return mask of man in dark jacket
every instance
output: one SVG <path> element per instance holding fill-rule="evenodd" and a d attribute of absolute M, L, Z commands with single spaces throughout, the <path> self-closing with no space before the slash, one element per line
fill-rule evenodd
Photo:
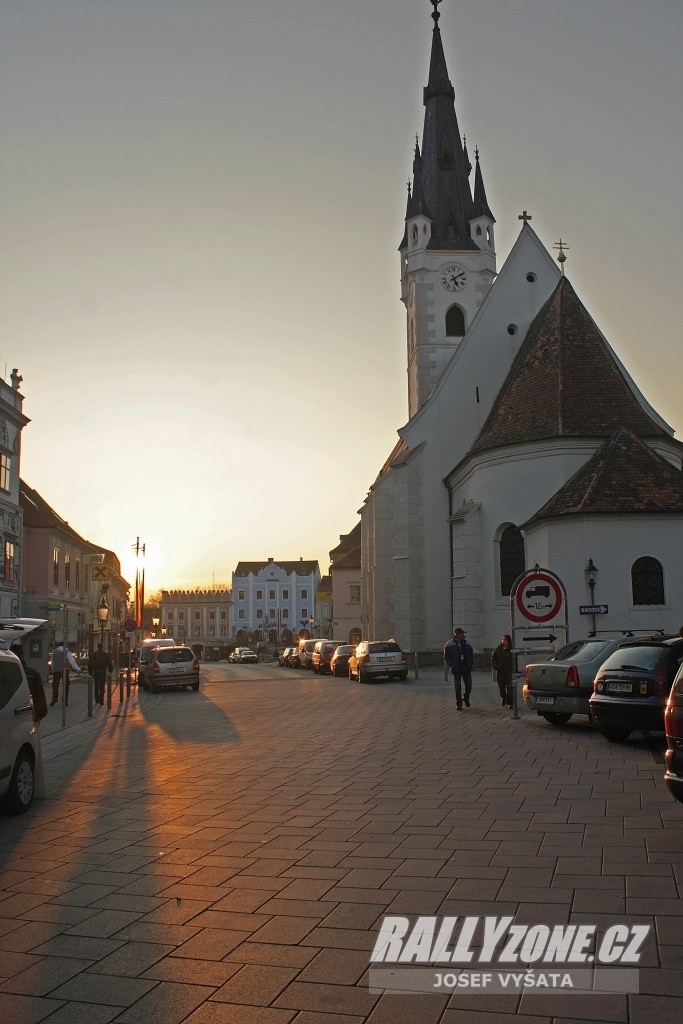
<path fill-rule="evenodd" d="M 95 687 L 95 698 L 97 704 L 104 705 L 104 700 L 105 684 L 108 672 L 113 672 L 113 667 L 111 656 L 104 651 L 104 645 L 100 642 L 97 647 L 97 649 L 91 656 L 88 663 L 88 671 L 93 676 Z"/>
<path fill-rule="evenodd" d="M 444 650 L 444 659 L 453 674 L 457 709 L 462 710 L 463 702 L 466 707 L 470 707 L 470 697 L 472 686 L 473 650 L 470 644 L 466 642 L 466 636 L 462 628 L 458 628 L 454 631 L 453 638 L 446 643 Z M 464 684 L 464 697 L 462 691 L 462 684 Z"/>

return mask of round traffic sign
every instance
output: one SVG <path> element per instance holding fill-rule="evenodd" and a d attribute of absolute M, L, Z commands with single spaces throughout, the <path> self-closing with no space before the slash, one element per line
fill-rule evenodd
<path fill-rule="evenodd" d="M 137 627 L 135 620 L 131 618 L 127 618 L 124 622 L 124 630 L 129 633 L 134 633 Z"/>
<path fill-rule="evenodd" d="M 551 573 L 544 571 L 534 571 L 524 576 L 518 584 L 515 593 L 516 605 L 523 617 L 530 621 L 538 623 L 546 622 L 557 616 L 561 609 L 564 601 L 564 596 L 562 588 L 557 578 Z"/>

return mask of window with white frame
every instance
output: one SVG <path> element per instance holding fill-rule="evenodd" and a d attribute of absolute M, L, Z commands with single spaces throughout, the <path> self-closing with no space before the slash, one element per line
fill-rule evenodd
<path fill-rule="evenodd" d="M 349 584 L 349 603 L 360 603 L 361 599 L 361 588 L 360 584 Z"/>
<path fill-rule="evenodd" d="M 11 488 L 11 457 L 3 453 L 0 456 L 0 490 L 8 493 Z"/>
<path fill-rule="evenodd" d="M 15 548 L 14 543 L 8 540 L 5 540 L 4 545 L 4 554 L 3 581 L 10 582 L 14 580 L 15 561 Z"/>

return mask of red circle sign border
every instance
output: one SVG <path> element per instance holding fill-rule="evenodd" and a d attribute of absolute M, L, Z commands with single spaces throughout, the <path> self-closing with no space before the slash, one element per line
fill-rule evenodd
<path fill-rule="evenodd" d="M 526 619 L 538 623 L 543 623 L 548 621 L 555 617 L 561 609 L 564 599 L 564 595 L 557 579 L 552 574 L 541 571 L 539 572 L 534 572 L 524 577 L 517 586 L 516 595 L 516 600 L 517 606 L 520 612 Z M 530 613 L 528 609 L 521 603 L 521 597 L 524 589 L 535 580 L 541 580 L 550 584 L 555 594 L 555 604 L 549 613 L 541 616 Z"/>

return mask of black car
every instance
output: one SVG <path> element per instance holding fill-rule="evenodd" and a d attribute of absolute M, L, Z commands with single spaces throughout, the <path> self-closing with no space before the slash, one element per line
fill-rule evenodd
<path fill-rule="evenodd" d="M 668 699 L 664 718 L 667 743 L 665 782 L 670 792 L 679 802 L 683 802 L 683 665 L 676 676 Z"/>
<path fill-rule="evenodd" d="M 674 678 L 683 660 L 683 637 L 674 637 L 660 640 L 634 641 L 622 645 L 602 664 L 595 677 L 593 693 L 589 701 L 590 716 L 607 740 L 624 741 L 633 730 L 664 732 L 664 711 Z"/>

